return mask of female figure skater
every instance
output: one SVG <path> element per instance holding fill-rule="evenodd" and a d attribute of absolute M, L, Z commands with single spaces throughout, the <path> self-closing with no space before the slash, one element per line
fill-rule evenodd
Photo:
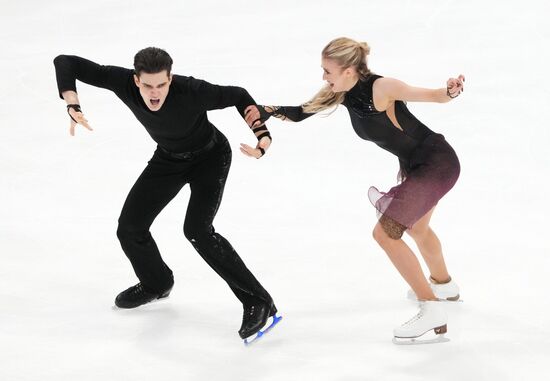
<path fill-rule="evenodd" d="M 412 289 L 408 294 L 420 300 L 420 312 L 413 318 L 394 330 L 394 343 L 408 343 L 433 329 L 437 335 L 435 341 L 444 341 L 443 335 L 447 329 L 447 317 L 442 308 L 441 300 L 459 300 L 458 286 L 452 281 L 445 264 L 439 239 L 429 225 L 430 219 L 439 200 L 453 187 L 459 176 L 460 165 L 455 152 L 442 135 L 434 132 L 419 121 L 406 107 L 406 101 L 418 101 L 444 103 L 458 96 L 463 90 L 464 75 L 449 79 L 445 88 L 431 89 L 412 87 L 396 79 L 382 77 L 371 72 L 367 66 L 368 44 L 347 38 L 337 38 L 329 43 L 322 51 L 323 80 L 328 83 L 310 101 L 300 106 L 250 106 L 245 110 L 247 123 L 251 126 L 263 123 L 271 116 L 286 120 L 297 122 L 323 110 L 342 104 L 348 109 L 354 130 L 361 138 L 371 141 L 398 157 L 400 165 L 400 183 L 384 194 L 372 186 L 369 190 L 369 198 L 378 211 L 379 219 L 373 231 L 374 238 L 387 254 L 394 265 Z M 413 238 L 431 273 L 429 283 L 423 273 L 419 261 L 408 245 L 401 238 L 405 231 Z"/>

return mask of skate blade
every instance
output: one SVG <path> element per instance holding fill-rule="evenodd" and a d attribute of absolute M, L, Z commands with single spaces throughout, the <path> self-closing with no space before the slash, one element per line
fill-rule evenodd
<path fill-rule="evenodd" d="M 462 301 L 464 300 L 460 299 L 460 295 L 456 295 L 455 297 L 449 297 L 445 299 L 443 299 L 443 301 L 452 302 L 464 302 Z"/>
<path fill-rule="evenodd" d="M 442 298 L 437 299 L 441 302 L 448 302 L 450 303 L 463 302 L 462 298 L 461 300 L 460 298 L 460 294 L 458 294 L 452 297 Z"/>
<path fill-rule="evenodd" d="M 394 337 L 392 342 L 397 345 L 412 345 L 429 344 L 442 343 L 450 341 L 450 339 L 446 338 L 444 334 L 448 331 L 446 325 L 444 326 L 435 328 L 417 337 L 409 337 L 411 338 L 403 337 Z M 435 337 L 433 336 L 435 332 Z"/>
<path fill-rule="evenodd" d="M 248 338 L 244 339 L 244 342 L 245 346 L 249 346 L 253 344 L 258 341 L 273 328 L 281 321 L 283 317 L 281 316 L 277 316 L 276 314 L 271 318 L 272 320 L 271 324 L 264 329 L 265 330 L 261 330 L 252 338 Z"/>
<path fill-rule="evenodd" d="M 437 299 L 441 302 L 458 303 L 462 303 L 463 301 L 464 300 L 460 299 L 460 295 L 456 295 L 458 296 L 439 299 Z M 408 300 L 415 303 L 419 302 L 419 301 L 415 296 L 413 297 L 407 297 Z"/>
<path fill-rule="evenodd" d="M 411 345 L 432 344 L 448 342 L 451 340 L 442 335 L 438 335 L 438 337 L 431 339 L 409 338 L 398 338 L 394 337 L 392 340 L 393 343 L 397 345 Z"/>

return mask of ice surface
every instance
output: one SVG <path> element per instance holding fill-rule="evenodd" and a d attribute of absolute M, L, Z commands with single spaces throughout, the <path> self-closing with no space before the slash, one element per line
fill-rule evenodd
<path fill-rule="evenodd" d="M 548 110 L 549 8 L 547 1 L 324 1 L 76 1 L 1 1 L 0 21 L 1 73 L 0 126 L 0 380 L 266 380 L 509 380 L 545 378 L 550 350 L 548 276 L 550 253 L 547 233 L 549 154 Z M 394 184 L 398 160 L 355 135 L 343 107 L 327 118 L 316 116 L 300 124 L 272 121 L 273 146 L 262 160 L 248 159 L 238 151 L 239 142 L 254 143 L 254 137 L 233 108 L 209 113 L 210 120 L 229 138 L 234 150 L 233 166 L 215 226 L 226 237 L 273 296 L 284 321 L 258 345 L 246 349 L 237 335 L 242 309 L 227 287 L 194 251 L 181 232 L 189 192 L 185 188 L 158 218 L 152 230 L 165 259 L 175 272 L 176 285 L 169 299 L 129 312 L 112 308 L 115 294 L 136 282 L 133 272 L 116 239 L 116 221 L 125 196 L 152 153 L 155 146 L 137 120 L 111 92 L 78 84 L 81 105 L 95 131 L 80 129 L 70 138 L 68 116 L 57 92 L 52 61 L 57 54 L 77 54 L 101 63 L 131 67 L 134 52 L 149 45 L 166 48 L 175 60 L 174 71 L 216 83 L 244 86 L 259 103 L 295 105 L 308 100 L 321 86 L 320 50 L 330 40 L 341 35 L 367 41 L 371 46 L 370 67 L 377 73 L 423 87 L 441 87 L 449 77 L 465 73 L 465 93 L 449 104 L 409 104 L 410 109 L 431 128 L 444 134 L 459 154 L 463 171 L 455 188 L 441 201 L 432 224 L 442 240 L 451 274 L 460 285 L 464 302 L 450 307 L 449 344 L 401 348 L 391 343 L 392 329 L 417 312 L 405 298 L 407 287 L 370 235 L 377 217 L 365 194 L 370 184 L 386 190 Z"/>

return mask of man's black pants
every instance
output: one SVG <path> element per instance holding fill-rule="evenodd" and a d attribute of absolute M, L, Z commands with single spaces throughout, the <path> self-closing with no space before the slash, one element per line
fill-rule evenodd
<path fill-rule="evenodd" d="M 159 293 L 171 287 L 174 281 L 172 271 L 162 259 L 157 246 L 149 230 L 155 218 L 186 184 L 190 184 L 191 194 L 183 229 L 186 237 L 205 261 L 224 279 L 237 297 L 244 304 L 252 304 L 262 300 L 271 304 L 272 298 L 247 268 L 237 253 L 226 239 L 215 231 L 212 223 L 221 201 L 225 184 L 231 163 L 231 149 L 227 140 L 220 131 L 216 131 L 216 144 L 209 150 L 187 159 L 175 159 L 168 153 L 158 148 L 128 195 L 120 215 L 117 236 L 126 255 L 129 259 L 137 276 L 145 289 Z"/>

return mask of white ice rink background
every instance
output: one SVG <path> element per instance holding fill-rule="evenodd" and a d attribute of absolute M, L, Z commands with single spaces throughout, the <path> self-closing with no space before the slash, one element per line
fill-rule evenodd
<path fill-rule="evenodd" d="M 550 356 L 549 245 L 548 230 L 549 123 L 548 50 L 550 5 L 545 1 L 246 1 L 0 1 L 0 257 L 0 380 L 94 380 L 278 380 L 545 380 Z M 209 113 L 210 120 L 229 138 L 235 156 L 222 205 L 215 223 L 216 230 L 227 237 L 272 296 L 285 320 L 256 347 L 245 348 L 237 335 L 242 312 L 239 302 L 184 238 L 182 228 L 189 192 L 187 187 L 158 217 L 151 230 L 165 259 L 175 273 L 175 286 L 170 299 L 125 312 L 112 307 L 116 294 L 137 281 L 115 235 L 118 215 L 126 195 L 156 146 L 130 112 L 111 92 L 77 83 L 82 107 L 95 131 L 80 129 L 70 138 L 64 102 L 58 98 L 52 61 L 57 54 L 77 54 L 99 63 L 131 67 L 134 53 L 146 46 L 164 47 L 174 58 L 174 73 L 245 87 L 259 104 L 296 105 L 307 100 L 321 87 L 320 51 L 327 42 L 340 35 L 366 41 L 371 45 L 370 68 L 377 73 L 423 87 L 442 87 L 449 76 L 466 75 L 465 93 L 448 104 L 410 104 L 411 111 L 433 130 L 443 133 L 458 153 L 463 169 L 456 187 L 441 201 L 433 217 L 433 228 L 440 235 L 451 275 L 460 284 L 463 303 L 449 306 L 449 344 L 404 347 L 391 344 L 392 329 L 412 316 L 417 308 L 404 298 L 408 287 L 370 235 L 377 218 L 365 192 L 371 184 L 386 190 L 395 183 L 397 159 L 355 135 L 343 106 L 328 118 L 316 116 L 298 124 L 270 121 L 274 143 L 263 160 L 248 159 L 238 151 L 239 142 L 254 143 L 255 139 L 234 108 Z"/>

